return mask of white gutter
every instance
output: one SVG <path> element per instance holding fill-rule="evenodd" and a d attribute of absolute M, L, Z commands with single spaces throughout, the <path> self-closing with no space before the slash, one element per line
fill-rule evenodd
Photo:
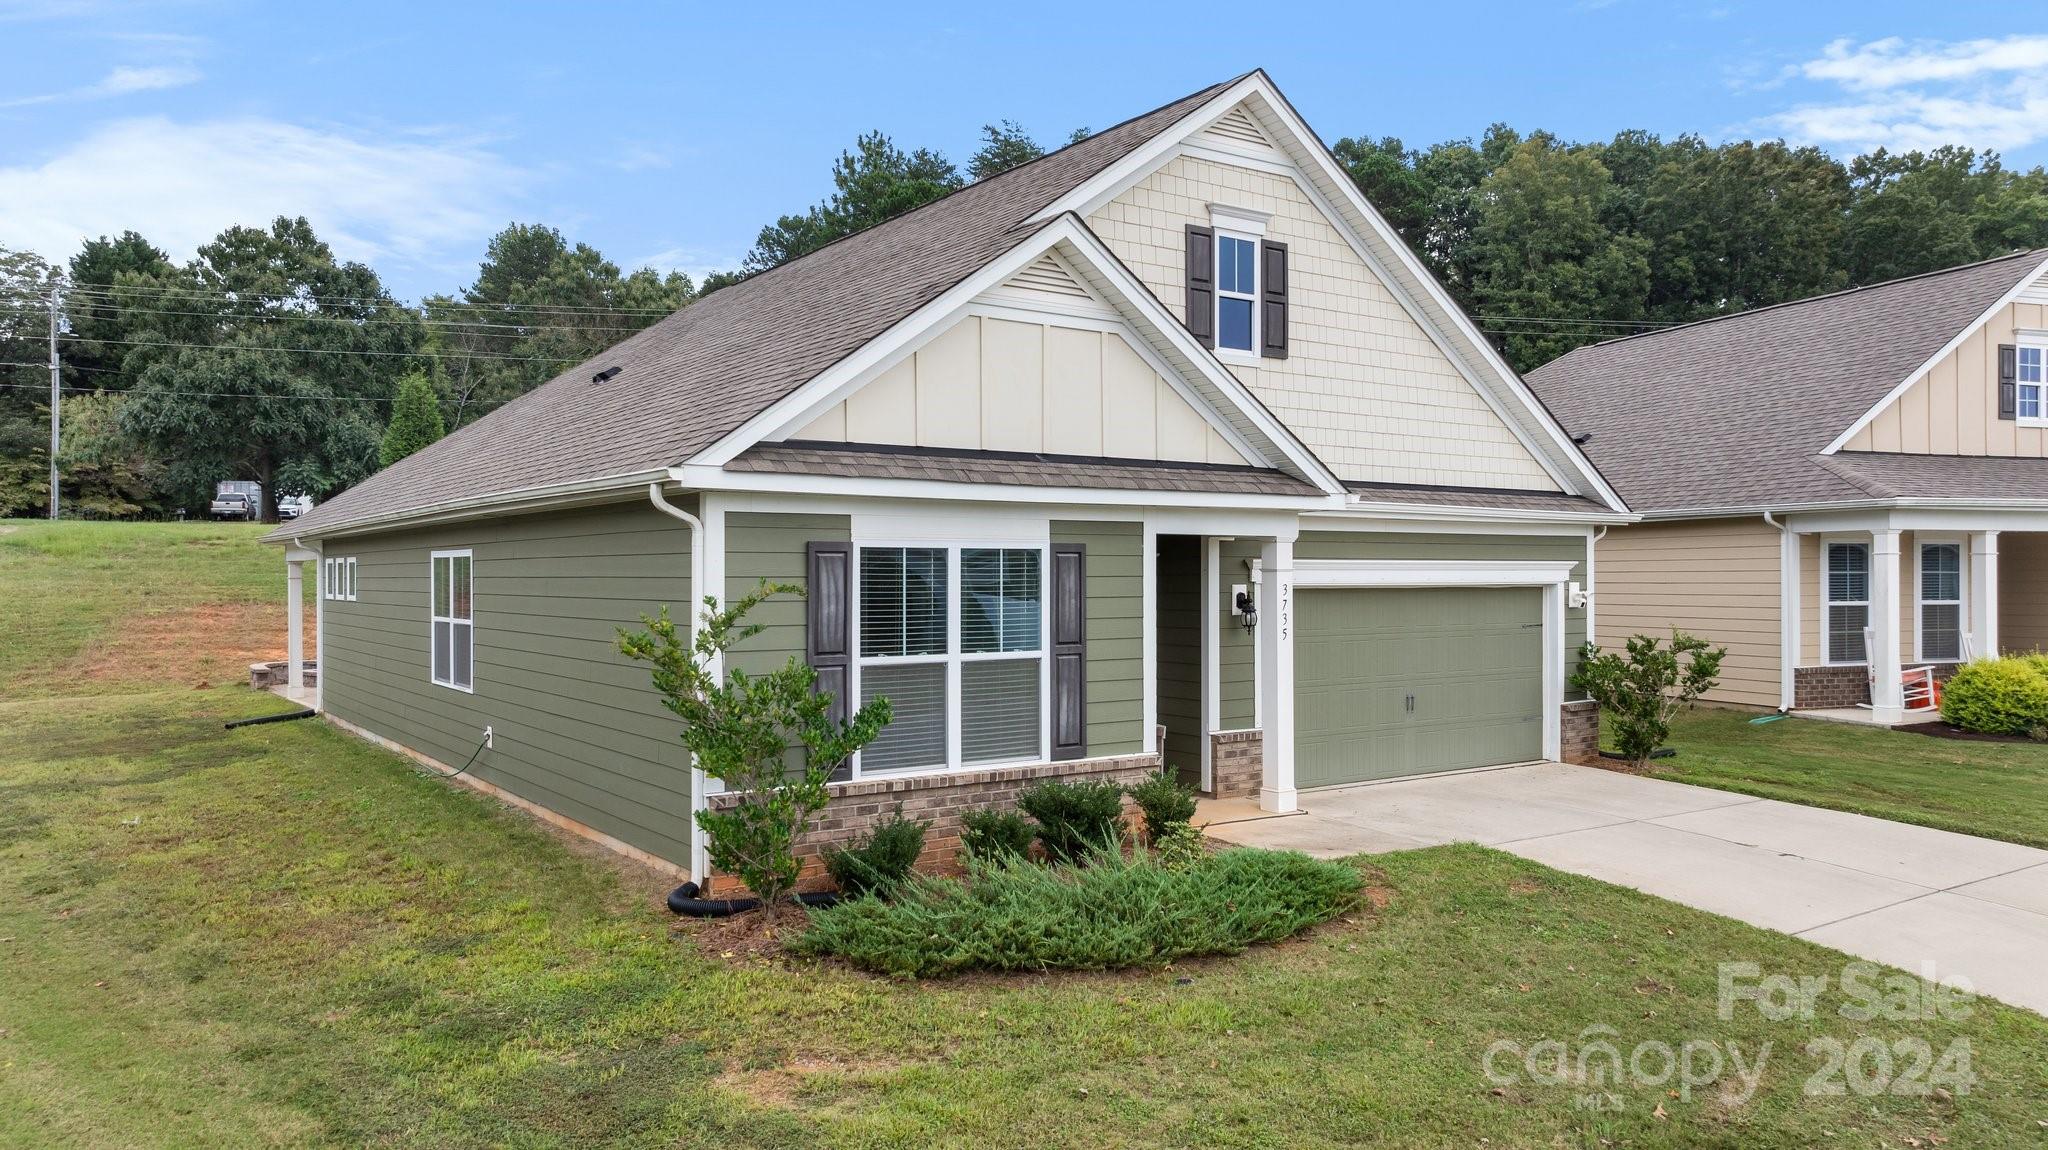
<path fill-rule="evenodd" d="M 1640 513 L 1642 521 L 1741 517 L 1762 514 L 1799 512 L 1912 509 L 1951 510 L 1987 509 L 2048 510 L 2048 498 L 2032 497 L 2000 497 L 1947 499 L 1909 497 L 1903 498 L 1819 501 L 1770 505 L 1752 504 L 1661 510 Z"/>
<path fill-rule="evenodd" d="M 1798 539 L 1788 524 L 1775 518 L 1768 509 L 1761 514 L 1765 523 L 1778 529 L 1781 535 L 1780 560 L 1780 656 L 1781 668 L 1780 711 L 1788 713 L 1793 709 L 1796 698 L 1795 675 L 1800 643 L 1797 563 L 1798 559 Z"/>
<path fill-rule="evenodd" d="M 655 508 L 683 522 L 691 530 L 691 597 L 696 600 L 703 598 L 704 566 L 706 538 L 703 524 L 697 516 L 668 502 L 659 481 L 648 483 L 648 497 Z M 690 827 L 690 869 L 692 880 L 702 886 L 708 876 L 708 857 L 703 833 L 695 816 L 706 807 L 705 775 L 693 753 L 691 768 Z M 688 605 L 688 629 L 694 658 L 694 642 L 699 626 L 699 614 L 694 602 Z"/>
<path fill-rule="evenodd" d="M 332 525 L 315 523 L 316 538 L 325 540 L 481 517 L 498 513 L 522 512 L 601 501 L 608 497 L 615 498 L 645 482 L 657 481 L 668 474 L 667 468 L 654 468 L 641 471 L 506 491 L 442 502 L 392 515 L 340 521 Z M 266 536 L 264 542 L 274 541 L 272 536 Z"/>

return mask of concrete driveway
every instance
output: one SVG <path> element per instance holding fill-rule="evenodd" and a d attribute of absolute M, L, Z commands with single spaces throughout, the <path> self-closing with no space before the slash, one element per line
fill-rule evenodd
<path fill-rule="evenodd" d="M 1873 818 L 1583 767 L 1541 764 L 1303 793 L 1304 814 L 1210 824 L 1211 836 L 1246 845 L 1298 849 L 1324 858 L 1467 841 L 1503 849 L 1556 868 L 1625 886 L 1918 973 L 1931 962 L 1937 977 L 1963 976 L 1981 993 L 2046 1014 L 2048 1006 L 2048 851 Z"/>

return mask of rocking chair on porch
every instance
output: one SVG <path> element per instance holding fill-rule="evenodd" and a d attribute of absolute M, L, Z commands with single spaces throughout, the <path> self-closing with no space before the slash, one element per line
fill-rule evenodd
<path fill-rule="evenodd" d="M 1935 678 L 1935 665 L 1904 666 L 1901 671 L 1902 709 L 1907 712 L 1935 709 L 1941 704 L 1941 683 Z M 1863 634 L 1867 668 L 1868 653 L 1874 650 L 1875 639 L 1873 629 L 1865 627 Z M 1962 655 L 1965 662 L 1970 656 L 1970 639 L 1966 634 L 1961 640 L 1963 648 Z M 1867 676 L 1875 699 L 1875 672 L 1872 668 Z M 1858 705 L 1868 709 L 1873 705 L 1867 702 Z"/>

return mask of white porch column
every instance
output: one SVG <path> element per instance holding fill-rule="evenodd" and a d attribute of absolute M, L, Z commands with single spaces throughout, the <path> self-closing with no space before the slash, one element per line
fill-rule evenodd
<path fill-rule="evenodd" d="M 1870 670 L 1873 719 L 1880 723 L 1898 723 L 1903 718 L 1901 621 L 1902 598 L 1900 531 L 1880 530 L 1872 533 L 1870 584 L 1870 614 L 1871 650 L 1866 652 Z"/>
<path fill-rule="evenodd" d="M 1970 534 L 1970 618 L 1971 654 L 1977 657 L 1996 657 L 1999 653 L 1999 604 L 1998 531 L 1988 530 Z"/>
<path fill-rule="evenodd" d="M 296 689 L 303 687 L 304 655 L 303 614 L 303 580 L 304 563 L 300 561 L 287 561 L 287 688 Z"/>
<path fill-rule="evenodd" d="M 1259 799 L 1261 809 L 1276 812 L 1294 811 L 1298 806 L 1294 766 L 1294 706 L 1295 702 L 1293 533 L 1265 542 L 1261 549 L 1261 579 L 1257 594 L 1256 644 L 1261 657 L 1258 690 L 1261 705 L 1263 773 Z"/>
<path fill-rule="evenodd" d="M 1781 528 L 1781 619 L 1780 653 L 1781 673 L 1780 709 L 1789 712 L 1796 706 L 1796 669 L 1802 654 L 1801 603 L 1803 577 L 1800 569 L 1801 551 L 1801 536 L 1788 527 Z"/>

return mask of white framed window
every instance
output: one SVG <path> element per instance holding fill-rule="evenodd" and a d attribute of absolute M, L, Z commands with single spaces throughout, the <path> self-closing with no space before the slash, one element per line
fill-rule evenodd
<path fill-rule="evenodd" d="M 473 691 L 473 554 L 466 550 L 432 551 L 430 558 L 430 614 L 431 679 L 434 683 L 467 692 Z"/>
<path fill-rule="evenodd" d="M 1258 268 L 1258 239 L 1219 230 L 1215 234 L 1216 248 L 1215 272 L 1217 316 L 1214 330 L 1217 348 L 1253 354 L 1258 346 L 1257 331 L 1259 319 Z"/>
<path fill-rule="evenodd" d="M 2048 364 L 2048 347 L 2041 343 L 2022 343 L 2016 347 L 2016 378 L 2015 413 L 2018 421 L 2048 425 L 2048 409 L 2044 409 L 2044 364 Z"/>
<path fill-rule="evenodd" d="M 1964 562 L 1962 544 L 1955 540 L 1925 540 L 1918 543 L 1916 646 L 1917 660 L 1935 662 L 1955 661 L 1961 659 L 1964 610 Z"/>
<path fill-rule="evenodd" d="M 865 544 L 856 547 L 855 632 L 858 638 L 854 689 L 863 705 L 882 695 L 890 699 L 894 718 L 880 736 L 856 757 L 856 775 L 911 773 L 1044 760 L 1045 756 L 1047 683 L 1044 644 L 1045 549 L 1042 544 L 947 546 Z"/>
<path fill-rule="evenodd" d="M 1824 662 L 1830 664 L 1861 664 L 1866 662 L 1864 631 L 1870 624 L 1869 602 L 1870 545 L 1865 542 L 1824 541 L 1822 573 L 1822 654 Z"/>
<path fill-rule="evenodd" d="M 321 593 L 323 598 L 338 601 L 354 601 L 357 597 L 357 560 L 353 557 L 344 558 L 336 557 L 322 559 L 322 582 Z"/>

